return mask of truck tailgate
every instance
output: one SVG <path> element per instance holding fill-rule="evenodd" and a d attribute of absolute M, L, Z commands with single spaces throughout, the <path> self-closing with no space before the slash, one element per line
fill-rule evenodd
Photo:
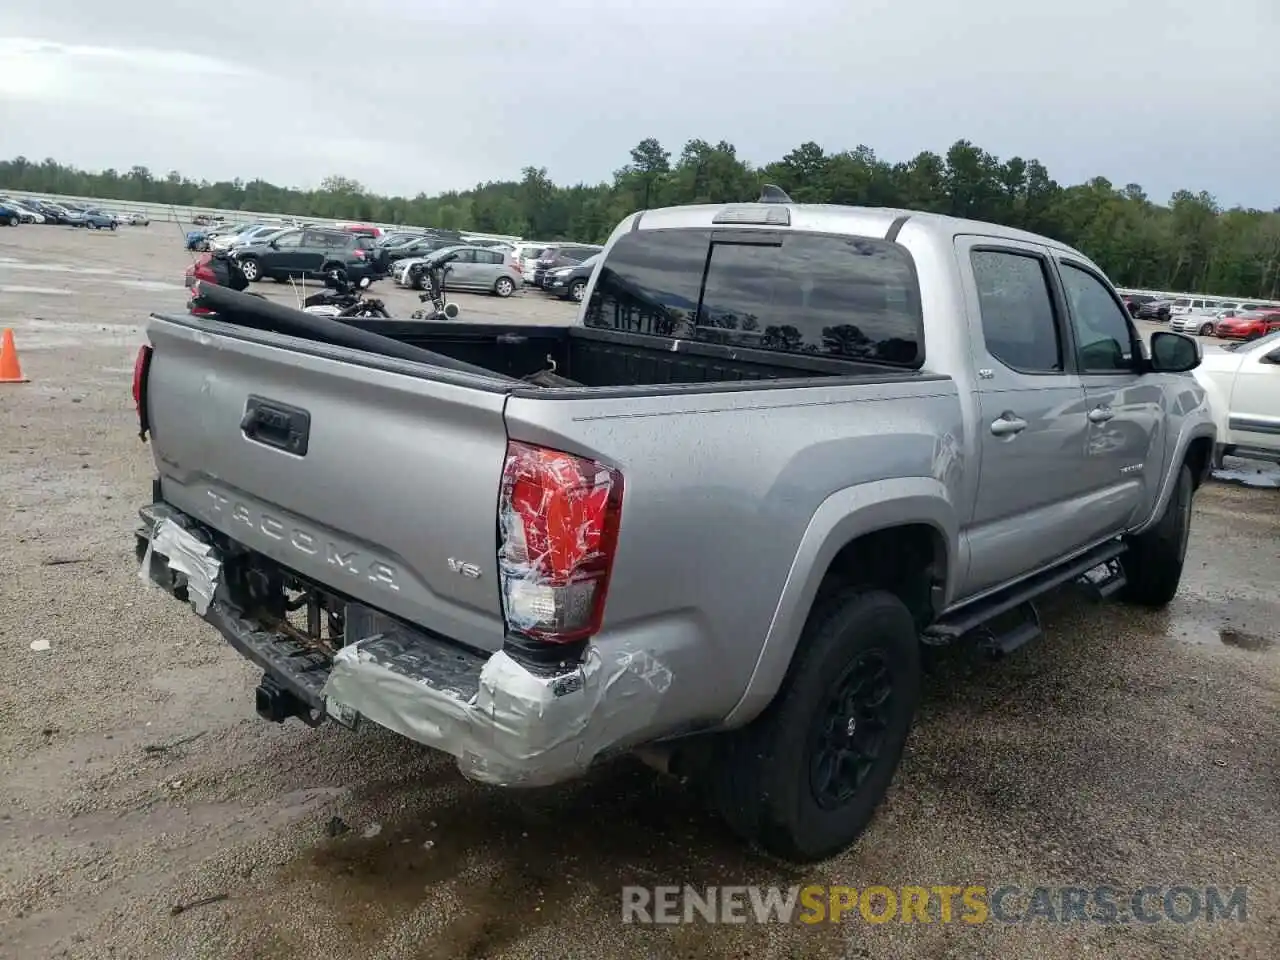
<path fill-rule="evenodd" d="M 496 566 L 496 510 L 507 439 L 503 416 L 506 395 L 497 382 L 492 390 L 374 368 L 324 355 L 325 349 L 304 352 L 157 319 L 148 328 L 154 351 L 146 384 L 152 443 L 165 501 L 305 577 L 478 649 L 501 649 L 503 630 Z"/>

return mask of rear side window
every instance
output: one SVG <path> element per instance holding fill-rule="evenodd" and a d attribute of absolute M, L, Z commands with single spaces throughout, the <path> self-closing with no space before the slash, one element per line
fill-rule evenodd
<path fill-rule="evenodd" d="M 1009 251 L 975 250 L 971 254 L 971 262 L 978 294 L 980 316 L 985 347 L 990 355 L 1005 366 L 1022 373 L 1043 374 L 1060 373 L 1064 370 L 1060 337 L 1044 261 L 1037 256 Z"/>
<path fill-rule="evenodd" d="M 924 360 L 918 282 L 908 253 L 897 245 L 881 240 L 815 234 L 720 230 L 655 230 L 625 233 L 607 253 L 584 317 L 587 325 L 783 352 L 875 361 L 917 368 Z"/>

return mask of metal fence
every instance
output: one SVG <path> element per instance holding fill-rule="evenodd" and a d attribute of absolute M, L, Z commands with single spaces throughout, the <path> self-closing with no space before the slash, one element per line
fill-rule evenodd
<path fill-rule="evenodd" d="M 139 213 L 151 221 L 189 224 L 198 216 L 223 216 L 229 221 L 245 221 L 287 218 L 302 224 L 329 224 L 355 221 L 337 221 L 333 218 L 288 215 L 278 212 L 238 210 L 121 200 L 98 197 L 86 197 L 50 194 L 27 191 L 13 192 L 13 199 L 17 200 L 22 196 L 55 203 L 71 203 L 79 206 L 92 205 L 123 215 Z M 518 242 L 522 237 L 506 235 L 497 235 L 467 231 L 459 231 L 468 237 L 499 241 Z M 402 230 L 419 229 L 420 225 L 393 224 L 360 220 L 388 230 Z"/>

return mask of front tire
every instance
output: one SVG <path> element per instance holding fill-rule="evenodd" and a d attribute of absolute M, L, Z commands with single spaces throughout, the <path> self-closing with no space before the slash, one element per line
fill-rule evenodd
<path fill-rule="evenodd" d="M 1203 323 L 1200 327 L 1198 332 L 1200 336 L 1209 336 L 1213 334 L 1214 326 L 1212 323 Z"/>
<path fill-rule="evenodd" d="M 1120 558 L 1127 582 L 1121 595 L 1126 602 L 1152 608 L 1164 607 L 1172 600 L 1178 590 L 1189 538 L 1194 483 L 1190 466 L 1182 464 L 1173 493 L 1161 519 L 1148 530 L 1130 539 L 1127 551 Z"/>
<path fill-rule="evenodd" d="M 20 220 L 18 216 L 10 215 L 7 220 L 8 226 L 13 227 L 19 226 Z"/>
<path fill-rule="evenodd" d="M 571 284 L 568 291 L 569 299 L 578 302 L 582 301 L 585 293 L 586 281 L 582 280 L 577 280 Z"/>
<path fill-rule="evenodd" d="M 794 662 L 781 690 L 763 714 L 745 728 L 728 734 L 710 775 L 713 800 L 730 827 L 744 839 L 773 855 L 799 864 L 821 860 L 843 851 L 857 840 L 883 800 L 900 760 L 921 693 L 921 648 L 914 618 L 901 599 L 884 590 L 847 588 L 820 602 L 809 616 Z"/>
<path fill-rule="evenodd" d="M 246 278 L 249 282 L 256 282 L 262 278 L 262 271 L 260 262 L 254 257 L 247 257 L 240 261 L 240 267 Z"/>

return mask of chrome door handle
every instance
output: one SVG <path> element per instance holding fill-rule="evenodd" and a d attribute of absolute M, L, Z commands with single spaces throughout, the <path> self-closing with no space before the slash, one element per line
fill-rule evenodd
<path fill-rule="evenodd" d="M 993 435 L 1003 437 L 1017 435 L 1027 428 L 1028 422 L 1007 411 L 991 423 L 990 430 Z"/>
<path fill-rule="evenodd" d="M 1092 409 L 1088 414 L 1088 419 L 1093 423 L 1105 423 L 1114 417 L 1114 413 L 1110 407 L 1105 405 L 1101 405 Z"/>

